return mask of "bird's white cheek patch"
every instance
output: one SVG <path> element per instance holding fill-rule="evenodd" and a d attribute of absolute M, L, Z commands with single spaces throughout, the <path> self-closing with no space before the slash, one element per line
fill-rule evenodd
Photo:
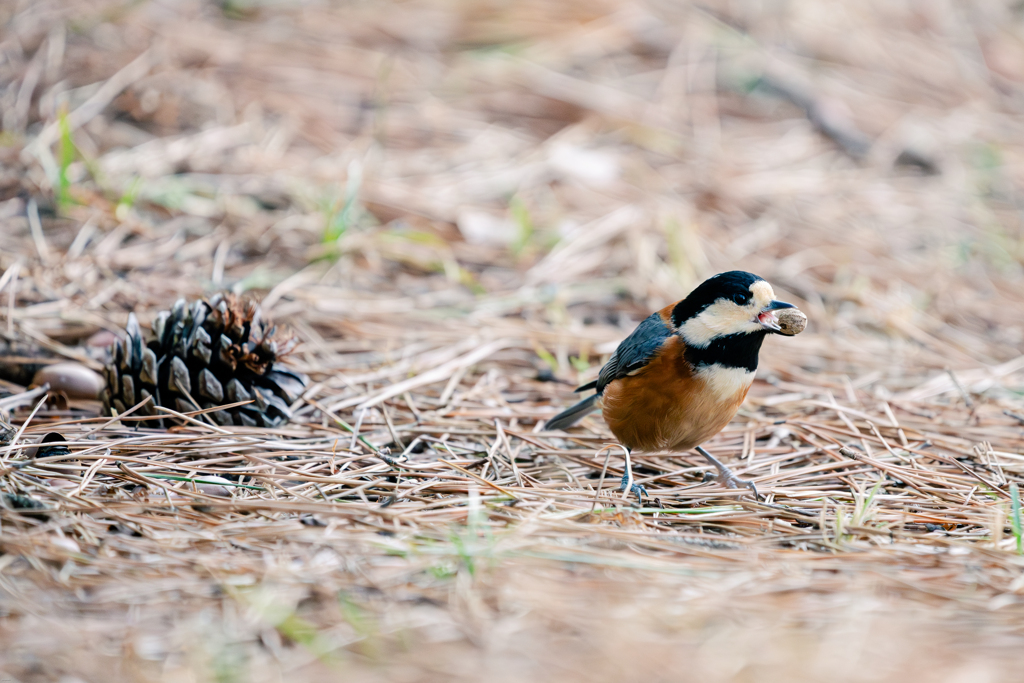
<path fill-rule="evenodd" d="M 753 296 L 758 308 L 762 308 L 768 305 L 774 298 L 774 293 L 772 287 L 765 281 L 761 280 L 753 283 L 750 287 Z"/>
<path fill-rule="evenodd" d="M 703 380 L 708 388 L 717 399 L 723 401 L 734 400 L 736 396 L 746 390 L 753 381 L 756 371 L 750 371 L 743 368 L 729 367 L 717 364 L 713 364 L 700 368 L 697 373 L 697 377 Z"/>
<path fill-rule="evenodd" d="M 698 315 L 684 322 L 680 328 L 680 332 L 687 344 L 701 348 L 706 348 L 715 338 L 734 334 L 751 333 L 759 330 L 759 325 L 753 322 L 754 313 L 753 309 L 738 306 L 730 301 L 719 300 L 707 308 Z"/>

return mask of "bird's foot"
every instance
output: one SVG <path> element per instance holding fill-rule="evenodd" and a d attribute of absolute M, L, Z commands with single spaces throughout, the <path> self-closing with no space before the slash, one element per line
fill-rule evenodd
<path fill-rule="evenodd" d="M 713 475 L 705 472 L 704 481 L 714 480 L 731 489 L 747 488 L 751 490 L 756 501 L 760 498 L 754 480 L 738 478 L 731 469 L 700 446 L 695 449 L 718 469 L 718 475 Z"/>
<path fill-rule="evenodd" d="M 642 495 L 649 495 L 646 489 L 643 485 L 635 483 L 634 484 L 632 474 L 628 469 L 623 476 L 621 481 L 619 490 L 624 492 L 627 491 L 636 495 L 639 503 L 642 503 Z"/>
<path fill-rule="evenodd" d="M 727 488 L 734 489 L 747 488 L 751 490 L 756 501 L 760 498 L 754 481 L 737 477 L 729 468 L 725 467 L 717 475 L 705 472 L 704 479 L 705 482 L 712 481 L 717 481 Z"/>

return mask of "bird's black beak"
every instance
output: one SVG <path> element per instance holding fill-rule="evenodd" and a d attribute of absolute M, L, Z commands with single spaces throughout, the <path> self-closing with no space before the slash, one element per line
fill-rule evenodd
<path fill-rule="evenodd" d="M 795 305 L 781 301 L 773 300 L 764 308 L 758 316 L 757 320 L 764 329 L 771 332 L 779 332 L 781 328 L 776 317 L 772 311 L 789 308 L 796 308 Z"/>

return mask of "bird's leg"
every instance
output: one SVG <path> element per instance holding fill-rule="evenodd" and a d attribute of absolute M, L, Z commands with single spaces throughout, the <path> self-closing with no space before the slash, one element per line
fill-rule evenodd
<path fill-rule="evenodd" d="M 719 474 L 713 478 L 717 480 L 729 488 L 749 488 L 753 493 L 756 500 L 759 497 L 755 483 L 751 480 L 738 478 L 732 471 L 732 470 L 700 446 L 697 446 L 695 450 L 707 459 L 717 469 Z"/>
<path fill-rule="evenodd" d="M 642 485 L 634 483 L 630 459 L 630 450 L 626 448 L 625 463 L 625 471 L 620 484 L 620 491 L 624 492 L 628 491 L 637 494 L 638 502 L 642 504 L 642 495 L 648 495 L 646 489 Z"/>

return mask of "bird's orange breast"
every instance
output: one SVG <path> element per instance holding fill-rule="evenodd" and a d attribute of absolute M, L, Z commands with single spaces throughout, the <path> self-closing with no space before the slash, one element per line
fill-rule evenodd
<path fill-rule="evenodd" d="M 706 441 L 728 424 L 744 400 L 753 379 L 753 372 L 716 365 L 694 369 L 684 358 L 685 344 L 678 336 L 668 338 L 650 363 L 634 374 L 614 380 L 605 387 L 602 399 L 603 416 L 614 434 L 628 449 L 641 451 L 688 450 Z"/>

